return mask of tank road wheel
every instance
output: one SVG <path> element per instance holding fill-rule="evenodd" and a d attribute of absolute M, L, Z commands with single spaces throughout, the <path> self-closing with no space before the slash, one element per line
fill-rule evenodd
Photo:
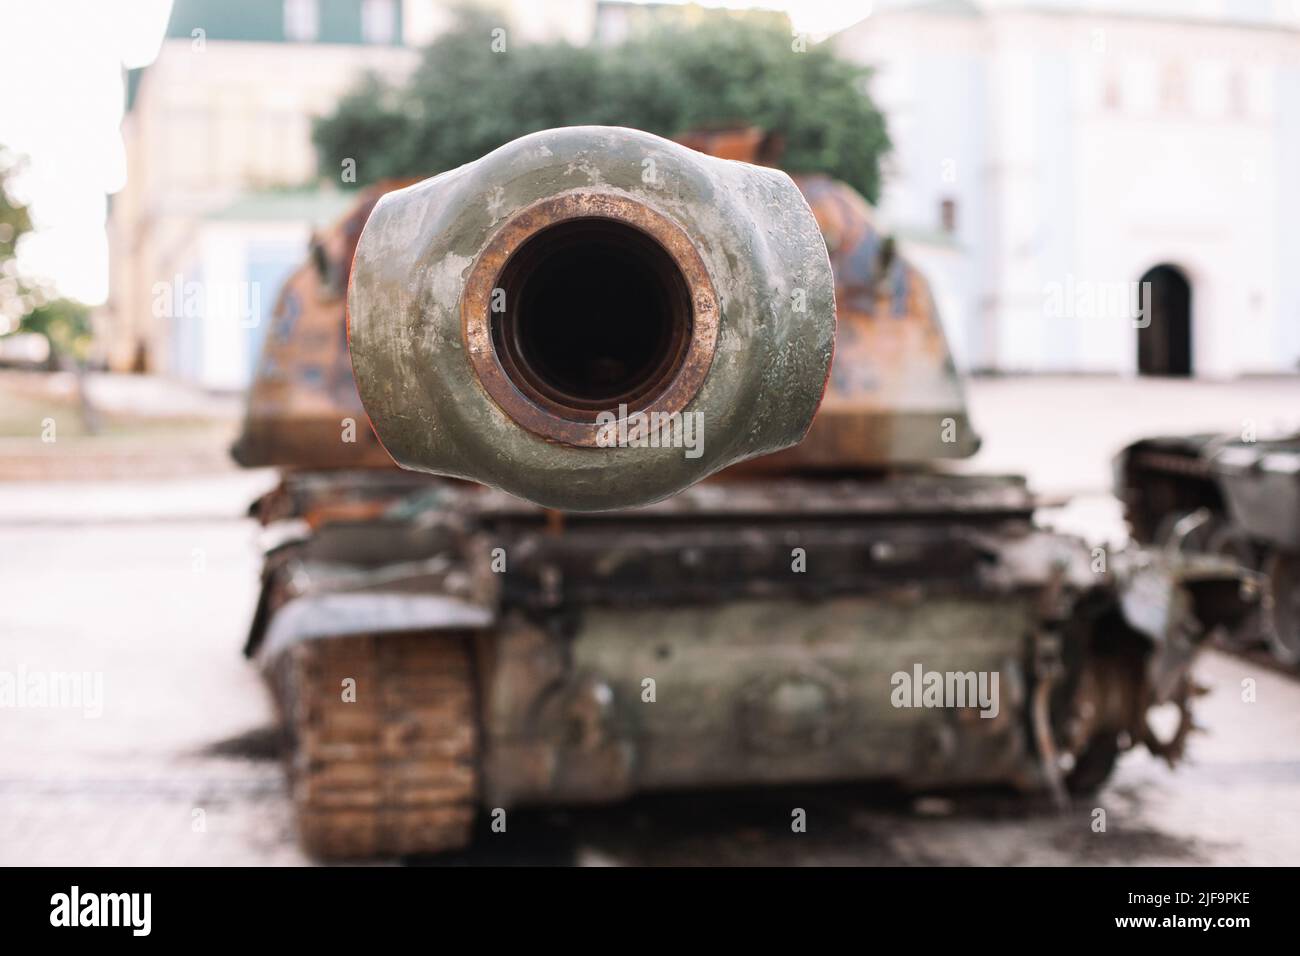
<path fill-rule="evenodd" d="M 1300 663 L 1300 555 L 1292 554 L 1278 551 L 1270 558 L 1267 567 L 1269 582 L 1271 619 L 1267 628 L 1269 644 L 1274 656 L 1285 665 L 1294 666 Z"/>
<path fill-rule="evenodd" d="M 478 733 L 475 685 L 469 642 L 461 636 L 438 634 L 394 634 L 307 641 L 289 650 L 280 661 L 275 678 L 281 710 L 292 736 L 290 779 L 301 841 L 310 854 L 323 859 L 351 859 L 433 853 L 466 846 L 473 826 L 478 788 Z"/>

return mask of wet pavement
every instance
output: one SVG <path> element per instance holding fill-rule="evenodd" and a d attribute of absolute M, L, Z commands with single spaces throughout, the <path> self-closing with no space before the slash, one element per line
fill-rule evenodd
<path fill-rule="evenodd" d="M 76 706 L 0 708 L 0 864 L 305 864 L 295 845 L 267 694 L 239 651 L 257 592 L 256 526 L 239 515 L 250 496 L 274 479 L 269 473 L 234 473 L 163 480 L 0 484 L 0 671 L 78 674 Z M 949 794 L 917 798 L 859 785 L 652 796 L 617 807 L 511 813 L 505 835 L 483 828 L 470 850 L 439 862 L 824 864 L 1300 864 L 1300 679 L 1249 661 L 1211 651 L 1198 664 L 1198 678 L 1211 689 L 1196 710 L 1205 731 L 1191 738 L 1188 761 L 1173 771 L 1143 753 L 1129 754 L 1101 794 L 1063 813 L 1001 793 Z M 1051 517 L 1092 537 L 1120 536 L 1119 515 L 1091 463 L 1071 469 L 1063 454 L 1046 463 L 1039 487 L 1086 492 L 1081 503 Z M 1017 426 L 1024 435 L 1083 426 L 1044 423 L 1080 384 L 1067 381 L 1048 406 L 1026 382 L 1018 399 L 999 381 L 993 401 L 977 382 L 974 408 L 986 435 Z M 1300 409 L 1294 384 L 1283 383 L 1272 393 L 1252 387 L 1182 402 L 1189 417 L 1213 408 L 1230 418 L 1251 407 Z M 1006 470 L 1017 456 L 1005 439 L 986 445 L 991 470 Z M 1076 442 L 1085 451 L 1108 441 L 1095 422 Z M 791 810 L 807 810 L 807 833 L 790 833 Z M 1253 681 L 1254 701 L 1242 699 L 1245 680 Z M 1179 400 L 1147 395 L 1152 408 Z M 1184 427 L 1214 427 L 1204 414 Z M 1105 811 L 1105 832 L 1096 832 L 1097 809 Z"/>

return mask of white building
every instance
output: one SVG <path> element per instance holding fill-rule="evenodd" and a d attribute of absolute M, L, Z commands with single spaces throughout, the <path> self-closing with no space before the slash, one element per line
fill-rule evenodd
<path fill-rule="evenodd" d="M 317 157 L 311 138 L 313 118 L 329 113 L 366 71 L 399 81 L 416 68 L 422 47 L 454 21 L 453 5 L 445 0 L 176 0 L 156 61 L 129 76 L 127 109 L 122 128 L 128 175 L 126 187 L 110 199 L 110 292 L 102 314 L 104 358 L 113 369 L 136 368 L 176 375 L 215 389 L 238 389 L 248 384 L 280 285 L 305 256 L 312 229 L 329 223 L 352 202 L 335 181 L 318 189 Z M 595 7 L 591 0 L 561 0 L 540 6 L 527 0 L 481 1 L 511 25 L 518 41 L 591 35 Z"/>
<path fill-rule="evenodd" d="M 968 368 L 1017 372 L 1184 373 L 1217 377 L 1256 373 L 1294 373 L 1300 360 L 1300 4 L 1270 0 L 1039 2 L 1028 0 L 932 0 L 878 4 L 871 16 L 830 40 L 841 52 L 876 68 L 871 92 L 886 114 L 896 149 L 887 168 L 880 210 L 933 282 L 959 362 Z"/>
<path fill-rule="evenodd" d="M 312 117 L 326 113 L 365 69 L 399 77 L 414 66 L 418 54 L 403 42 L 403 5 L 397 0 L 175 0 L 164 40 L 155 62 L 129 77 L 127 110 L 122 127 L 128 174 L 126 187 L 110 199 L 110 294 L 106 305 L 108 361 L 113 368 L 141 368 L 181 376 L 212 388 L 235 389 L 247 385 L 280 283 L 304 256 L 311 229 L 334 217 L 340 193 L 286 192 L 316 181 L 316 158 L 311 139 Z"/>

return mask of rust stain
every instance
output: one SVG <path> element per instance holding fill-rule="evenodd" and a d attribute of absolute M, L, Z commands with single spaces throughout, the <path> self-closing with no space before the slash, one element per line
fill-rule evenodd
<path fill-rule="evenodd" d="M 594 420 L 575 420 L 560 413 L 560 406 L 527 396 L 512 382 L 496 350 L 491 333 L 491 298 L 510 259 L 536 233 L 560 223 L 585 219 L 611 220 L 636 228 L 657 242 L 671 257 L 689 288 L 692 312 L 690 333 L 685 355 L 677 371 L 664 390 L 630 412 L 673 414 L 682 411 L 698 392 L 711 368 L 716 350 L 720 313 L 718 296 L 701 255 L 681 227 L 661 213 L 630 197 L 583 189 L 544 199 L 519 212 L 501 227 L 473 264 L 461 300 L 462 336 L 473 367 L 484 389 L 506 415 L 523 427 L 547 439 L 578 447 L 598 447 L 601 428 Z"/>

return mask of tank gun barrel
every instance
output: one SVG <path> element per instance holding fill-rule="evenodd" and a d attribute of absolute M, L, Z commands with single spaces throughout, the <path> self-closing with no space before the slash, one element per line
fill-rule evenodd
<path fill-rule="evenodd" d="M 710 157 L 649 134 L 622 128 L 574 126 L 524 136 L 469 164 L 381 198 L 358 243 L 349 288 L 349 341 L 359 393 L 377 435 L 391 456 L 404 468 L 479 481 L 549 507 L 579 511 L 625 508 L 665 498 L 733 463 L 794 445 L 806 434 L 825 388 L 834 342 L 834 283 L 824 241 L 806 201 L 790 178 L 778 170 Z"/>

